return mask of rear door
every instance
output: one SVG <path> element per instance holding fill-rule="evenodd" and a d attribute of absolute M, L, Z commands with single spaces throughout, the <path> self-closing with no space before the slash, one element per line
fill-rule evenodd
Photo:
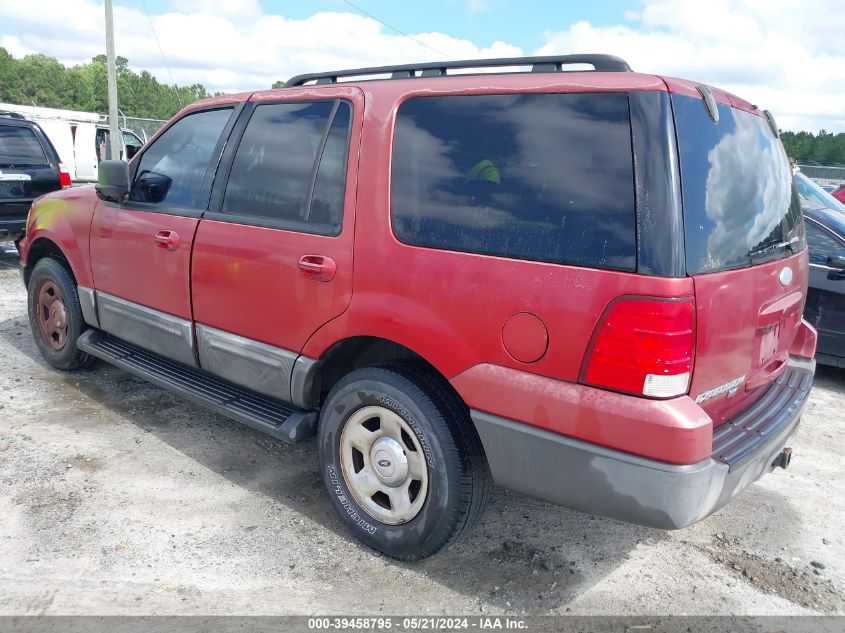
<path fill-rule="evenodd" d="M 41 195 L 60 188 L 58 165 L 46 142 L 30 124 L 20 123 L 10 119 L 0 119 L 0 223 L 17 222 L 25 218 L 33 199 Z"/>
<path fill-rule="evenodd" d="M 783 148 L 764 117 L 722 104 L 718 105 L 718 121 L 713 121 L 700 97 L 673 95 L 673 103 L 680 156 L 687 274 L 694 279 L 696 306 L 696 355 L 690 395 L 706 410 L 717 427 L 758 398 L 769 384 L 786 369 L 789 349 L 801 321 L 808 275 L 808 263 L 800 205 L 792 185 L 792 174 Z"/>
<path fill-rule="evenodd" d="M 91 261 L 97 296 L 101 328 L 121 338 L 184 363 L 195 364 L 189 275 L 192 245 L 199 218 L 207 207 L 211 185 L 224 142 L 235 116 L 233 106 L 191 112 L 170 125 L 144 152 L 136 164 L 130 194 L 122 206 L 102 201 L 98 206 L 92 223 L 91 238 Z"/>
<path fill-rule="evenodd" d="M 192 294 L 200 364 L 206 369 L 231 380 L 276 397 L 289 399 L 290 374 L 295 360 L 309 336 L 323 324 L 342 313 L 351 301 L 353 241 L 358 142 L 363 116 L 363 95 L 358 88 L 341 87 L 319 90 L 286 90 L 282 99 L 277 92 L 254 95 L 228 145 L 209 211 L 198 227 L 192 265 Z"/>

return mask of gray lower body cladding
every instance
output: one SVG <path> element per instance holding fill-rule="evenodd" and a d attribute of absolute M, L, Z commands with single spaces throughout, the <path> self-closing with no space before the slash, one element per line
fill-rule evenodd
<path fill-rule="evenodd" d="M 256 392 L 284 402 L 291 402 L 296 408 L 311 409 L 314 405 L 309 396 L 318 361 L 303 356 L 293 351 L 280 348 L 168 314 L 116 296 L 80 286 L 78 290 L 83 316 L 87 324 L 124 341 L 187 366 L 200 368 L 213 375 Z"/>
<path fill-rule="evenodd" d="M 815 367 L 814 361 L 790 360 L 789 377 L 771 386 L 769 390 L 777 390 L 777 408 L 763 413 L 768 416 L 764 436 L 749 432 L 742 441 L 754 443 L 753 450 L 744 451 L 742 460 L 728 463 L 717 455 L 694 464 L 674 465 L 621 452 L 556 434 L 479 411 L 472 411 L 472 418 L 481 438 L 494 480 L 502 487 L 563 506 L 622 521 L 662 529 L 678 529 L 695 523 L 720 508 L 765 473 L 772 469 L 772 464 L 797 430 Z M 746 421 L 750 428 L 757 419 Z"/>

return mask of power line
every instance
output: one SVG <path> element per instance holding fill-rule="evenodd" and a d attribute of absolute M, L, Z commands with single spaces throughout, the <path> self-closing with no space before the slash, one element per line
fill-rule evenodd
<path fill-rule="evenodd" d="M 363 14 L 375 20 L 395 32 L 434 52 L 449 59 L 453 59 L 455 58 L 429 45 L 415 37 L 404 32 L 387 23 L 383 20 L 359 7 L 348 0 L 343 0 L 344 3 Z"/>
<path fill-rule="evenodd" d="M 183 105 L 177 86 L 165 56 L 147 7 L 146 0 L 141 0 L 144 10 L 152 31 L 160 53 L 162 60 L 167 71 L 174 89 L 180 109 Z"/>

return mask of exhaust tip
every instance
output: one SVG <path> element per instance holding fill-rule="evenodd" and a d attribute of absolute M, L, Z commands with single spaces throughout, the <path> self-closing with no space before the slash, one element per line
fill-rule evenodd
<path fill-rule="evenodd" d="M 779 468 L 786 469 L 789 465 L 791 461 L 792 453 L 791 447 L 785 447 L 782 451 L 775 459 L 772 463 L 772 468 Z"/>

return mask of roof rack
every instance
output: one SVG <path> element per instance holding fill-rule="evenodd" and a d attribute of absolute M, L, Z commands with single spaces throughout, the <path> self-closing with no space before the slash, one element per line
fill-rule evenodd
<path fill-rule="evenodd" d="M 613 55 L 597 54 L 582 54 L 578 55 L 521 57 L 422 63 L 352 69 L 318 73 L 309 73 L 296 76 L 285 82 L 285 87 L 301 86 L 314 80 L 317 84 L 337 83 L 340 77 L 364 77 L 370 75 L 382 75 L 389 74 L 391 79 L 422 77 L 438 77 L 447 76 L 447 71 L 451 69 L 476 68 L 489 68 L 515 66 L 532 66 L 531 72 L 551 72 L 562 71 L 564 65 L 583 64 L 593 65 L 595 71 L 610 72 L 630 72 L 632 68 L 622 59 Z"/>
<path fill-rule="evenodd" d="M 0 116 L 8 118 L 12 118 L 22 120 L 26 120 L 25 117 L 18 113 L 10 111 L 6 111 L 0 110 Z"/>

